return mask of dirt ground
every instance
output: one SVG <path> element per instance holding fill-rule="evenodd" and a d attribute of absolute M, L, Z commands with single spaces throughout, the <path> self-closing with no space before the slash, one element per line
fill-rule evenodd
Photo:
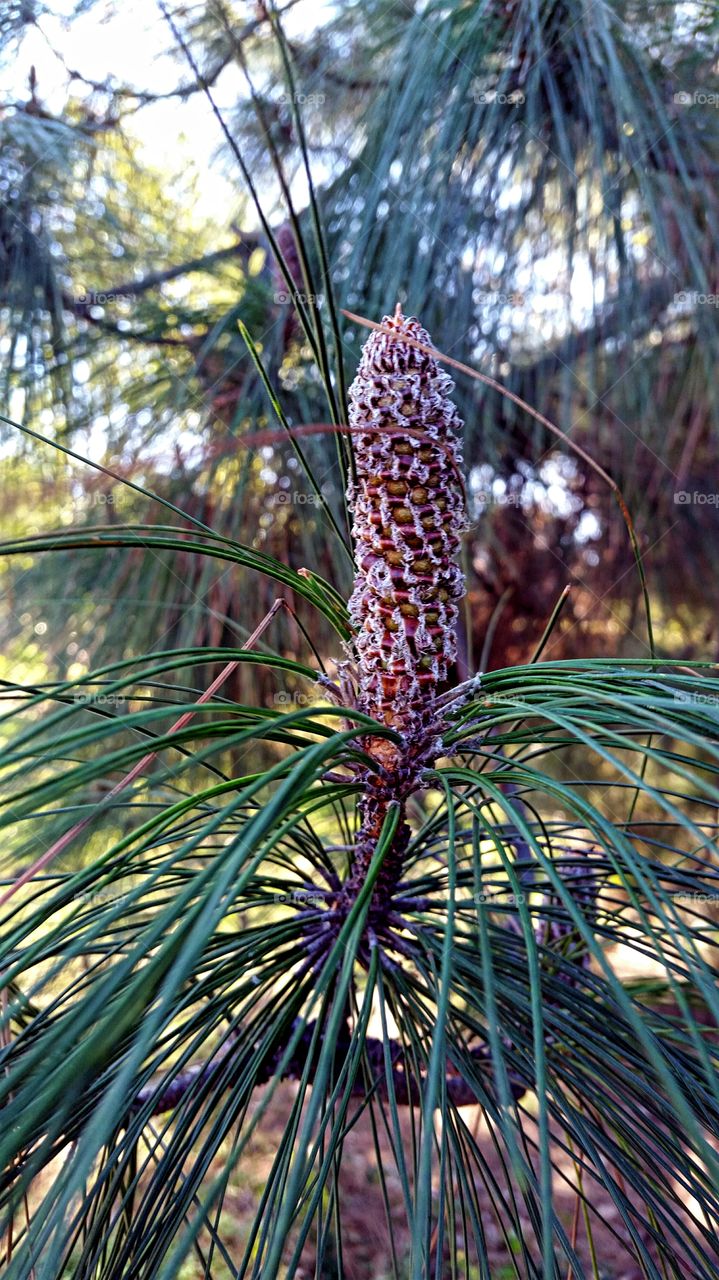
<path fill-rule="evenodd" d="M 343 1274 L 350 1280 L 388 1280 L 392 1275 L 390 1240 L 370 1123 L 365 1115 L 346 1137 L 342 1160 Z M 296 1085 L 286 1084 L 279 1089 L 256 1134 L 224 1204 L 223 1235 L 231 1257 L 240 1259 L 248 1228 L 254 1216 L 289 1111 Z M 605 1191 L 585 1177 L 584 1190 L 596 1213 L 591 1214 L 591 1229 L 600 1280 L 643 1280 L 644 1272 L 627 1251 L 628 1234 L 619 1210 Z M 555 1206 L 580 1258 L 587 1278 L 593 1276 L 590 1246 L 576 1196 L 561 1177 L 562 1171 L 573 1179 L 574 1167 L 566 1153 L 555 1150 L 558 1167 L 554 1180 Z M 510 1260 L 517 1249 L 517 1240 L 505 1241 L 488 1191 L 480 1181 L 478 1191 L 493 1280 L 510 1280 L 515 1274 Z M 396 1249 L 402 1277 L 405 1273 L 410 1239 L 405 1217 L 401 1185 L 386 1135 L 381 1137 L 386 1187 L 392 1211 Z M 462 1116 L 480 1145 L 490 1173 L 504 1190 L 507 1176 L 478 1107 L 462 1108 Z M 301 1280 L 314 1278 L 314 1246 L 307 1246 Z M 528 1215 L 520 1214 L 522 1233 L 526 1240 L 534 1239 Z M 409 1152 L 410 1121 L 406 1108 L 401 1115 Z M 329 1280 L 337 1275 L 336 1265 L 328 1264 L 322 1274 Z M 562 1265 L 566 1280 L 579 1280 L 578 1276 Z M 533 1138 L 534 1122 L 527 1120 L 527 1136 Z M 469 1268 L 473 1280 L 481 1274 L 476 1266 Z M 447 1260 L 441 1274 L 451 1274 Z M 692 1280 L 689 1269 L 681 1280 Z M 469 1262 L 474 1260 L 470 1243 Z"/>

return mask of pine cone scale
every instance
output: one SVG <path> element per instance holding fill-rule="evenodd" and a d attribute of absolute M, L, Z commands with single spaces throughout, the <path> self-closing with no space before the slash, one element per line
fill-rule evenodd
<path fill-rule="evenodd" d="M 382 722 L 409 734 L 420 733 L 431 721 L 433 699 L 455 656 L 458 602 L 464 592 L 464 580 L 456 562 L 465 514 L 460 478 L 459 416 L 447 394 L 453 385 L 430 351 L 421 350 L 414 341 L 430 347 L 429 336 L 414 318 L 405 318 L 398 309 L 394 317 L 384 317 L 385 332 L 377 331 L 367 340 L 356 380 L 350 389 L 351 419 L 356 447 L 356 482 L 348 493 L 354 516 L 356 579 L 349 612 L 356 631 L 361 708 Z"/>

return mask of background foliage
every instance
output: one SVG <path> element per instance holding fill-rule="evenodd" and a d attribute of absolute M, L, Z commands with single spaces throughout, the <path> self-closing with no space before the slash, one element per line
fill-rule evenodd
<path fill-rule="evenodd" d="M 156 21 L 173 73 L 137 84 L 128 65 L 108 76 L 67 62 L 51 5 L 8 6 L 0 24 L 3 62 L 23 69 L 39 31 L 65 62 L 63 100 L 48 102 L 35 67 L 0 114 L 0 290 L 3 367 L 3 806 L 2 1189 L 8 1276 L 105 1278 L 233 1275 L 710 1276 L 716 1275 L 716 920 L 717 604 L 712 552 L 717 520 L 716 348 L 718 128 L 714 6 L 557 3 L 372 3 L 308 12 L 303 4 L 159 6 Z M 341 423 L 364 332 L 341 308 L 378 320 L 400 298 L 448 355 L 495 379 L 561 428 L 569 444 L 497 389 L 457 371 L 472 515 L 463 555 L 470 589 L 458 675 L 491 672 L 448 725 L 444 756 L 413 805 L 413 837 L 391 945 L 367 947 L 370 888 L 338 927 L 332 903 L 351 861 L 356 792 L 347 764 L 364 758 L 362 717 L 345 724 L 313 682 L 341 658 L 352 569 L 344 494 L 352 443 L 329 429 L 291 437 L 292 426 Z M 231 205 L 206 211 L 203 173 L 172 174 L 148 160 L 141 121 L 208 98 L 206 163 L 233 177 Z M 368 1195 L 388 1226 L 368 1262 L 354 1238 L 357 1201 Z M 611 475 L 629 508 L 648 584 L 654 639 L 621 503 L 588 457 Z M 113 4 L 79 4 L 67 22 L 118 20 Z M 176 725 L 230 662 L 236 664 L 185 724 Z M 254 635 L 278 594 L 289 604 Z"/>

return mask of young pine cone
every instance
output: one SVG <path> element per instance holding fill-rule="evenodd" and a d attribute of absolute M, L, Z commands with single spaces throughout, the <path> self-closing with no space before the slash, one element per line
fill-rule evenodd
<path fill-rule="evenodd" d="M 405 317 L 398 306 L 394 317 L 384 317 L 383 327 L 391 332 L 374 331 L 365 344 L 358 372 L 349 392 L 357 480 L 347 495 L 354 515 L 356 577 L 349 605 L 358 662 L 360 709 L 411 739 L 431 725 L 434 698 L 456 655 L 457 604 L 465 592 L 464 576 L 456 563 L 465 516 L 459 435 L 463 423 L 448 395 L 454 384 L 430 353 L 403 341 L 405 337 L 430 347 L 430 337 L 414 317 Z"/>

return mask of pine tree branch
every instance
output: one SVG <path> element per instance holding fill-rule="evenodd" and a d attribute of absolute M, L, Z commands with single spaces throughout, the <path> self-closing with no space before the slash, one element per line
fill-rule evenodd
<path fill-rule="evenodd" d="M 138 280 L 131 280 L 86 292 L 82 297 L 73 300 L 73 306 L 89 308 L 98 305 L 104 305 L 103 301 L 126 298 L 139 295 L 184 275 L 210 269 L 217 263 L 236 257 L 246 262 L 252 253 L 260 244 L 259 237 L 248 232 L 238 240 L 226 247 L 162 270 L 152 272 Z"/>
<path fill-rule="evenodd" d="M 117 323 L 104 317 L 91 314 L 94 308 L 113 302 L 139 296 L 172 280 L 194 272 L 211 269 L 215 264 L 236 257 L 246 264 L 253 250 L 260 246 L 259 238 L 250 234 L 243 234 L 242 238 L 227 247 L 163 270 L 150 273 L 139 280 L 124 281 L 119 284 L 84 292 L 82 296 L 73 295 L 64 290 L 61 295 L 62 307 L 77 318 L 83 320 L 97 328 L 122 340 L 145 343 L 149 345 L 191 348 L 192 340 L 147 332 L 122 329 Z"/>
<path fill-rule="evenodd" d="M 163 1088 L 157 1083 L 150 1083 L 138 1092 L 132 1107 L 134 1113 L 150 1106 L 151 1114 L 162 1114 L 175 1109 L 191 1089 L 199 1090 L 209 1085 L 224 1070 L 224 1086 L 229 1089 L 244 1073 L 255 1053 L 254 1049 L 249 1049 L 233 1063 L 234 1042 L 230 1041 L 212 1058 L 192 1065 L 179 1073 Z M 409 1076 L 401 1065 L 403 1052 L 401 1044 L 392 1040 L 389 1045 L 394 1093 L 397 1103 L 403 1105 L 420 1102 L 425 1085 L 423 1074 L 419 1079 Z M 381 1039 L 367 1037 L 364 1044 L 365 1056 L 378 1092 L 382 1097 L 387 1097 L 387 1082 L 385 1072 L 385 1045 Z M 316 1026 L 313 1022 L 307 1024 L 292 1055 L 281 1071 L 282 1080 L 301 1080 Z M 455 1106 L 472 1105 L 478 1103 L 478 1091 L 457 1071 L 447 1070 L 445 1077 L 447 1094 Z M 261 1065 L 254 1078 L 255 1088 L 268 1083 L 276 1074 L 282 1051 L 278 1050 Z M 491 1054 L 484 1045 L 470 1050 L 470 1056 L 479 1071 L 485 1071 L 491 1077 Z M 527 1090 L 527 1086 L 514 1071 L 508 1070 L 510 1089 L 515 1100 L 520 1100 Z M 352 1090 L 353 1096 L 366 1096 L 370 1087 L 359 1072 Z M 337 1054 L 340 1060 L 350 1051 L 350 1037 L 338 1039 Z"/>

